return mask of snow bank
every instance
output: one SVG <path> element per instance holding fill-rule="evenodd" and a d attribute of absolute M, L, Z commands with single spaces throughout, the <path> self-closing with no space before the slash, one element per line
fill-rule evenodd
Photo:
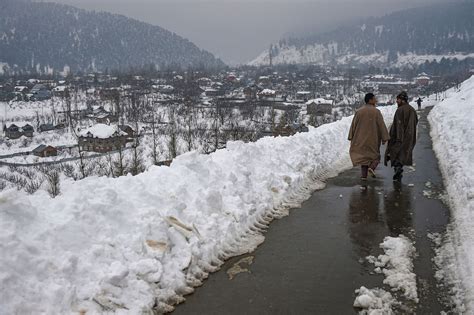
<path fill-rule="evenodd" d="M 227 148 L 208 155 L 200 155 L 192 151 L 175 159 L 170 167 L 153 167 L 136 177 L 128 176 L 118 178 L 92 177 L 77 182 L 62 181 L 61 195 L 52 200 L 44 190 L 31 195 L 14 190 L 0 192 L 0 280 L 1 312 L 8 314 L 54 314 L 87 311 L 91 313 L 110 311 L 134 314 L 151 310 L 169 311 L 206 278 L 209 272 L 216 271 L 226 258 L 254 250 L 264 239 L 262 232 L 272 219 L 287 214 L 289 208 L 298 206 L 314 189 L 323 187 L 323 179 L 351 167 L 348 151 L 349 143 L 346 139 L 351 121 L 351 117 L 291 137 L 281 138 L 264 138 L 254 143 L 230 142 Z M 393 119 L 395 107 L 386 107 L 380 109 L 388 123 Z"/>
<path fill-rule="evenodd" d="M 377 273 L 383 273 L 385 277 L 383 284 L 388 285 L 392 291 L 400 291 L 406 299 L 411 300 L 418 303 L 416 276 L 413 270 L 413 259 L 416 253 L 416 250 L 412 242 L 406 237 L 401 235 L 398 237 L 386 237 L 380 246 L 384 251 L 384 254 L 377 256 L 379 257 L 368 256 L 367 260 L 375 265 Z M 361 310 L 358 314 L 394 314 L 394 306 L 400 306 L 401 304 L 393 295 L 380 288 L 368 289 L 363 286 L 355 291 L 357 295 L 354 302 L 353 306 Z"/>
<path fill-rule="evenodd" d="M 394 298 L 390 293 L 382 289 L 368 289 L 363 286 L 355 291 L 358 294 L 354 302 L 353 306 L 357 308 L 362 310 L 358 313 L 361 315 L 368 315 L 381 314 L 388 315 L 393 314 L 393 306 L 399 303 Z"/>
<path fill-rule="evenodd" d="M 428 118 L 431 126 L 431 135 L 433 142 L 433 148 L 437 156 L 447 192 L 452 215 L 452 222 L 453 228 L 449 237 L 453 242 L 447 247 L 454 247 L 454 252 L 457 257 L 456 270 L 462 280 L 466 295 L 465 305 L 468 313 L 474 311 L 474 184 L 474 170 L 473 166 L 474 156 L 474 76 L 462 84 L 459 92 L 453 93 L 443 101 L 433 108 Z"/>
<path fill-rule="evenodd" d="M 376 266 L 375 272 L 379 273 L 383 273 L 385 277 L 383 283 L 390 286 L 395 291 L 399 291 L 403 292 L 404 296 L 408 299 L 418 302 L 416 276 L 413 270 L 413 258 L 416 253 L 416 249 L 412 243 L 407 237 L 401 235 L 398 237 L 386 237 L 380 245 L 384 252 L 386 254 L 380 255 L 376 258 L 372 256 L 367 257 L 368 260 Z"/>

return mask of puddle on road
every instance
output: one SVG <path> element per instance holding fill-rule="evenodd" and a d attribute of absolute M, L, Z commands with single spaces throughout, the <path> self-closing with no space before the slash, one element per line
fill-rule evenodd
<path fill-rule="evenodd" d="M 229 280 L 233 280 L 238 274 L 243 273 L 251 273 L 251 272 L 248 268 L 252 263 L 253 265 L 254 256 L 250 256 L 242 258 L 238 261 L 230 268 L 226 271 L 227 274 L 229 278 Z M 246 266 L 246 267 L 243 266 L 247 265 Z"/>

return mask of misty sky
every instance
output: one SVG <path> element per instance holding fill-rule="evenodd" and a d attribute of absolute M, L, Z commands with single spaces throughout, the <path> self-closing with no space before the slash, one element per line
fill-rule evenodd
<path fill-rule="evenodd" d="M 100 10 L 121 14 L 163 27 L 192 41 L 200 47 L 213 53 L 229 64 L 244 63 L 256 57 L 259 53 L 268 48 L 270 44 L 285 36 L 292 34 L 302 34 L 306 32 L 321 32 L 366 16 L 379 16 L 396 10 L 424 5 L 439 2 L 446 2 L 450 0 L 316 0 L 310 1 L 294 0 L 140 0 L 49 0 L 87 9 Z"/>

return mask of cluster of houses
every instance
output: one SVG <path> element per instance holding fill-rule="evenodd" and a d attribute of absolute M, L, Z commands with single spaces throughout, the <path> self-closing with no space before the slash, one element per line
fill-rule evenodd
<path fill-rule="evenodd" d="M 97 73 L 58 79 L 34 79 L 18 80 L 10 78 L 0 78 L 0 101 L 20 100 L 25 101 L 40 101 L 52 98 L 70 98 L 75 93 L 82 93 L 90 100 L 94 100 L 85 108 L 75 109 L 74 116 L 78 119 L 84 119 L 95 125 L 79 133 L 78 144 L 80 150 L 103 153 L 117 150 L 124 147 L 136 135 L 134 130 L 120 121 L 116 111 L 107 110 L 103 103 L 120 103 L 123 99 L 142 95 L 151 95 L 154 103 L 163 106 L 170 104 L 184 104 L 204 108 L 238 108 L 243 114 L 247 110 L 263 107 L 290 113 L 299 113 L 319 117 L 329 116 L 341 108 L 348 108 L 350 114 L 359 104 L 364 92 L 374 92 L 381 95 L 380 99 L 389 105 L 393 100 L 393 96 L 402 90 L 406 90 L 415 97 L 437 80 L 424 73 L 409 78 L 398 75 L 384 74 L 373 74 L 327 67 L 298 68 L 290 66 L 286 69 L 262 68 L 241 68 L 210 73 L 201 71 L 164 72 L 146 76 L 136 75 L 113 76 L 108 74 Z M 24 137 L 33 137 L 35 129 L 31 123 L 12 122 L 3 125 L 4 136 L 12 140 Z M 289 135 L 307 130 L 306 126 L 295 121 L 283 126 L 279 125 L 268 131 L 272 135 Z M 36 155 L 44 157 L 57 155 L 59 149 L 48 145 L 41 145 L 32 152 Z M 58 124 L 45 123 L 36 127 L 38 132 L 52 131 L 66 127 L 64 123 Z"/>

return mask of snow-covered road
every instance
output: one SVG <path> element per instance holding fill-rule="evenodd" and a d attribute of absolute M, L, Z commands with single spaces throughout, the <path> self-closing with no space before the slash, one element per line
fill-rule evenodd
<path fill-rule="evenodd" d="M 439 198 L 443 190 L 443 183 L 431 145 L 428 122 L 424 113 L 420 122 L 418 143 L 413 154 L 417 165 L 413 168 L 407 168 L 402 186 L 394 185 L 391 178 L 393 170 L 382 167 L 378 170 L 379 178 L 361 186 L 358 169 L 351 169 L 328 181 L 325 189 L 315 192 L 309 200 L 303 203 L 302 208 L 292 210 L 291 215 L 271 224 L 265 242 L 254 252 L 244 257 L 253 256 L 252 265 L 241 265 L 251 271 L 238 274 L 230 281 L 227 273 L 241 257 L 229 261 L 218 273 L 211 275 L 208 281 L 175 310 L 175 314 L 356 314 L 353 305 L 358 294 L 360 304 L 367 307 L 366 311 L 393 311 L 397 314 L 438 314 L 451 308 L 444 288 L 439 287 L 435 275 L 437 270 L 432 260 L 435 256 L 434 245 L 429 237 L 434 233 L 444 234 L 449 218 L 449 210 Z M 355 290 L 363 287 L 371 290 L 362 290 L 356 295 Z"/>

